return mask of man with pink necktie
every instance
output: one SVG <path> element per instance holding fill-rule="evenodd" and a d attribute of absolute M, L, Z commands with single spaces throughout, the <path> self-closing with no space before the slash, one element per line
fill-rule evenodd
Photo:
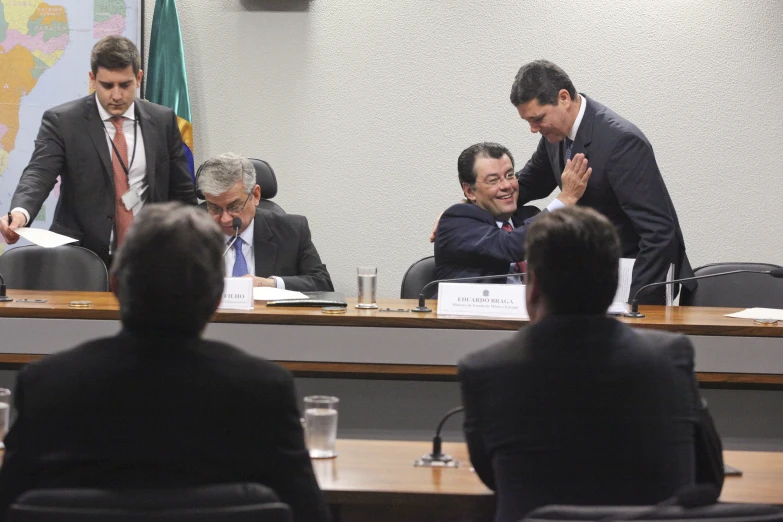
<path fill-rule="evenodd" d="M 59 177 L 61 181 L 60 194 L 50 230 L 77 239 L 78 244 L 94 252 L 110 266 L 112 253 L 122 242 L 135 214 L 147 203 L 176 200 L 195 205 L 196 198 L 174 112 L 170 109 L 135 98 L 142 79 L 139 52 L 135 45 L 125 37 L 109 36 L 97 42 L 92 51 L 89 78 L 95 94 L 60 105 L 45 112 L 30 162 L 23 172 L 11 202 L 9 214 L 0 218 L 0 231 L 8 244 L 15 243 L 20 236 L 14 230 L 29 225 L 35 218 Z"/>

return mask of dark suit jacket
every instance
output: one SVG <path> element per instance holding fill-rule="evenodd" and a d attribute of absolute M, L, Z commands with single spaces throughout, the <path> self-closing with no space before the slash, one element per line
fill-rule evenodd
<path fill-rule="evenodd" d="M 94 251 L 109 265 L 109 242 L 114 224 L 115 204 L 114 176 L 109 146 L 94 96 L 91 95 L 47 110 L 44 114 L 31 160 L 23 172 L 9 208 L 21 207 L 27 209 L 33 220 L 56 183 L 57 176 L 61 177 L 60 194 L 50 230 L 78 239 L 79 245 Z M 196 204 L 195 193 L 183 149 L 183 143 L 173 110 L 136 98 L 137 116 L 144 143 L 147 168 L 145 202 L 161 202 L 179 200 L 191 204 Z"/>
<path fill-rule="evenodd" d="M 229 482 L 258 482 L 275 490 L 283 502 L 291 506 L 298 522 L 322 521 L 328 518 L 325 502 L 317 484 L 303 438 L 291 375 L 285 369 L 220 342 L 130 333 L 126 331 L 115 337 L 96 340 L 48 357 L 23 369 L 18 376 L 15 399 L 18 416 L 5 440 L 6 450 L 0 474 L 0 520 L 4 520 L 7 508 L 19 494 L 29 489 L 69 487 L 132 488 L 182 487 Z"/>
<path fill-rule="evenodd" d="M 312 241 L 307 219 L 303 216 L 288 214 L 279 214 L 257 208 L 255 217 L 254 240 L 255 276 L 262 277 L 277 276 L 283 279 L 286 289 L 305 292 L 312 291 L 334 291 L 329 274 Z"/>
<path fill-rule="evenodd" d="M 645 284 L 664 281 L 670 264 L 675 263 L 675 277 L 691 277 L 693 272 L 686 256 L 684 240 L 674 207 L 657 165 L 651 144 L 637 127 L 598 102 L 586 97 L 586 109 L 572 147 L 572 155 L 584 153 L 593 171 L 586 190 L 578 204 L 594 208 L 606 216 L 616 227 L 622 243 L 623 257 L 636 258 L 631 289 L 631 295 Z M 564 166 L 563 142 L 551 145 L 543 136 L 536 151 L 526 165 L 519 172 L 519 202 L 525 202 L 546 197 L 557 187 L 562 187 L 561 177 Z M 665 288 L 646 290 L 640 295 L 639 302 L 663 304 L 665 300 Z M 689 289 L 696 288 L 696 281 L 684 284 Z"/>
<path fill-rule="evenodd" d="M 513 338 L 466 357 L 458 364 L 465 414 L 464 428 L 473 466 L 484 483 L 497 492 L 496 522 L 518 521 L 531 509 L 547 504 L 606 505 L 654 504 L 667 498 L 683 487 L 697 482 L 712 483 L 720 490 L 723 481 L 721 443 L 705 405 L 700 396 L 694 373 L 694 353 L 690 341 L 682 335 L 634 329 L 606 316 L 551 316 L 518 332 Z"/>
<path fill-rule="evenodd" d="M 460 203 L 451 206 L 441 215 L 436 233 L 435 248 L 436 278 L 442 279 L 508 274 L 510 263 L 524 261 L 524 244 L 527 226 L 539 211 L 536 207 L 528 206 L 518 207 L 516 215 L 511 218 L 515 228 L 509 232 L 501 230 L 497 225 L 495 219 L 490 213 L 474 204 Z M 491 281 L 502 285 L 506 281 L 501 279 Z"/>

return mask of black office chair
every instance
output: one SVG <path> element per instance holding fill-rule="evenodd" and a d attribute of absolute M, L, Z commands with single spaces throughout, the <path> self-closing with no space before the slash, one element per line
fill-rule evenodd
<path fill-rule="evenodd" d="M 90 291 L 104 292 L 109 290 L 108 274 L 106 266 L 100 257 L 90 250 L 77 246 L 66 245 L 53 248 L 48 248 L 32 245 L 8 249 L 0 257 L 0 273 L 4 278 L 9 289 L 41 290 Z"/>
<path fill-rule="evenodd" d="M 423 287 L 428 283 L 434 281 L 436 277 L 435 263 L 434 256 L 429 256 L 413 263 L 407 270 L 403 278 L 401 286 L 400 295 L 400 299 L 417 299 L 419 296 Z M 425 297 L 430 299 L 437 291 L 437 285 L 434 285 L 427 290 Z"/>
<path fill-rule="evenodd" d="M 248 158 L 254 166 L 256 173 L 256 181 L 261 189 L 261 200 L 258 206 L 263 209 L 280 214 L 285 214 L 285 211 L 276 203 L 270 200 L 277 194 L 278 188 L 275 174 L 269 163 L 264 160 L 252 158 Z M 201 200 L 205 199 L 203 195 L 197 188 L 196 193 L 197 197 Z M 200 166 L 196 175 L 197 180 L 201 168 Z M 203 203 L 199 207 L 206 207 Z"/>
<path fill-rule="evenodd" d="M 532 522 L 555 521 L 564 522 L 591 521 L 607 519 L 619 521 L 638 520 L 652 521 L 697 520 L 704 522 L 783 522 L 783 509 L 778 506 L 763 504 L 740 504 L 716 503 L 700 507 L 688 508 L 680 506 L 577 506 L 555 505 L 539 508 L 530 513 L 520 522 Z"/>
<path fill-rule="evenodd" d="M 680 304 L 685 306 L 730 307 L 745 308 L 753 307 L 774 308 L 783 308 L 783 279 L 776 279 L 764 274 L 741 273 L 732 275 L 699 280 L 697 289 L 692 292 L 684 291 L 680 299 Z M 759 270 L 764 271 L 779 267 L 777 265 L 762 263 L 749 263 L 731 262 L 705 265 L 694 270 L 695 275 L 706 275 L 736 270 Z"/>
<path fill-rule="evenodd" d="M 118 491 L 94 489 L 49 489 L 31 490 L 20 496 L 8 511 L 8 522 L 293 522 L 293 517 L 289 506 L 280 502 L 274 491 L 258 484 L 236 483 L 177 489 L 133 490 Z"/>

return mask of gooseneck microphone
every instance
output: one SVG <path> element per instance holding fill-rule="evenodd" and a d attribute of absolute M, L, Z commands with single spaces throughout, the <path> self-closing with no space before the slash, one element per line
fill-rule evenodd
<path fill-rule="evenodd" d="M 2 276 L 1 274 L 0 277 L 0 302 L 4 302 L 13 301 L 13 298 L 7 296 L 6 293 L 7 290 L 6 285 Z"/>
<path fill-rule="evenodd" d="M 441 433 L 444 423 L 452 416 L 457 413 L 464 411 L 464 407 L 460 406 L 452 409 L 442 418 L 437 427 L 435 435 L 433 438 L 433 449 L 431 453 L 423 456 L 413 463 L 417 467 L 429 466 L 451 466 L 456 467 L 457 463 L 447 454 L 442 453 L 442 444 Z"/>
<path fill-rule="evenodd" d="M 232 227 L 235 231 L 234 237 L 232 239 L 229 243 L 223 254 L 224 257 L 234 244 L 238 238 L 239 229 L 241 228 L 242 224 L 242 220 L 236 216 L 232 221 Z"/>
<path fill-rule="evenodd" d="M 777 267 L 767 271 L 755 270 L 736 270 L 719 273 L 702 275 L 662 282 L 655 282 L 643 286 L 635 293 L 633 299 L 629 302 L 631 311 L 623 315 L 626 317 L 637 318 L 642 318 L 646 316 L 640 313 L 637 298 L 640 293 L 648 288 L 696 280 L 742 273 L 749 273 L 769 275 L 775 278 L 783 278 L 783 267 Z"/>
<path fill-rule="evenodd" d="M 430 308 L 426 307 L 425 291 L 433 285 L 445 282 L 479 281 L 484 280 L 502 279 L 515 276 L 522 276 L 526 274 L 522 273 L 509 273 L 507 274 L 495 275 L 479 276 L 459 278 L 434 280 L 426 284 L 422 289 L 418 299 L 419 299 L 418 306 L 410 311 L 415 312 L 433 312 Z"/>

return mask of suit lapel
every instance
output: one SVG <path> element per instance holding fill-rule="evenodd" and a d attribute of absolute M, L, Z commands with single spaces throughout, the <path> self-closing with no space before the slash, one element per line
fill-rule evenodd
<path fill-rule="evenodd" d="M 146 165 L 147 201 L 154 202 L 156 171 L 155 173 L 156 159 L 156 153 L 158 144 L 164 142 L 160 136 L 156 125 L 146 108 L 144 100 L 136 99 L 136 112 L 144 143 Z"/>
<path fill-rule="evenodd" d="M 105 175 L 113 187 L 114 185 L 114 174 L 107 136 L 105 129 L 104 122 L 100 119 L 94 95 L 89 95 L 85 101 L 85 125 L 87 133 L 96 149 L 103 164 L 105 171 Z"/>
<path fill-rule="evenodd" d="M 271 242 L 273 235 L 261 211 L 258 208 L 256 211 L 254 227 L 254 241 L 255 275 L 258 277 L 267 277 L 273 274 L 276 261 L 277 251 L 277 245 Z"/>
<path fill-rule="evenodd" d="M 586 105 L 585 111 L 574 141 L 572 149 L 572 157 L 578 153 L 583 153 L 588 160 L 590 159 L 589 154 L 589 149 L 592 141 L 593 127 L 596 111 L 595 103 L 589 101 L 586 95 L 582 94 L 584 97 Z"/>

